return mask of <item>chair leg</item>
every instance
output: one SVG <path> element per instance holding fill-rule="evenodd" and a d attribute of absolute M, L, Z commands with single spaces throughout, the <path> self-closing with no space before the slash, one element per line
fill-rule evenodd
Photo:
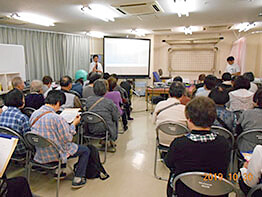
<path fill-rule="evenodd" d="M 61 167 L 61 161 L 59 158 L 58 170 L 58 174 L 57 179 L 58 177 L 57 182 L 56 193 L 56 197 L 59 197 L 59 189 L 60 181 Z"/>
<path fill-rule="evenodd" d="M 157 175 L 157 170 L 158 156 L 158 144 L 156 144 L 155 155 L 154 170 L 154 174 L 155 178 L 159 180 L 168 181 L 168 179 L 167 178 L 163 178 L 163 177 Z"/>
<path fill-rule="evenodd" d="M 104 159 L 102 163 L 103 164 L 105 164 L 106 160 L 107 148 L 108 148 L 107 144 L 108 146 L 108 132 L 106 135 L 105 147 L 104 158 Z"/>
<path fill-rule="evenodd" d="M 30 184 L 30 175 L 31 169 L 31 165 L 30 160 L 27 167 L 28 168 L 27 171 L 27 175 L 26 175 L 28 183 Z"/>

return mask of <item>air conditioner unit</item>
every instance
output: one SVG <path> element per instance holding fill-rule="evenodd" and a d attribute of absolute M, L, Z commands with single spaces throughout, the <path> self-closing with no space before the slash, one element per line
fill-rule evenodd
<path fill-rule="evenodd" d="M 145 15 L 154 14 L 158 13 L 163 12 L 163 11 L 159 4 L 155 1 L 156 2 L 148 2 L 134 3 L 124 4 L 112 5 L 112 7 L 113 7 L 121 13 L 127 15 L 137 15 L 135 16 L 141 15 Z"/>

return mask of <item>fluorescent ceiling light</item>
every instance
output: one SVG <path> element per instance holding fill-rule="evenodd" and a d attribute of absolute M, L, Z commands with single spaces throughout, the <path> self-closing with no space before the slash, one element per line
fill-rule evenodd
<path fill-rule="evenodd" d="M 95 31 L 89 31 L 91 32 L 87 32 L 86 35 L 88 35 L 92 37 L 99 38 L 103 38 L 105 34 L 103 32 Z"/>
<path fill-rule="evenodd" d="M 100 19 L 107 22 L 111 21 L 115 21 L 114 17 L 118 17 L 118 16 L 111 8 L 98 4 L 91 4 L 87 6 L 83 6 L 81 9 L 84 13 Z"/>
<path fill-rule="evenodd" d="M 255 23 L 249 23 L 245 22 L 247 23 L 242 23 L 237 26 L 237 30 L 238 28 L 240 33 L 241 32 L 243 31 L 246 32 L 251 29 L 257 26 L 256 25 Z"/>
<path fill-rule="evenodd" d="M 186 35 L 191 34 L 194 32 L 198 32 L 203 30 L 203 27 L 201 26 L 191 26 L 187 27 L 183 26 L 185 27 L 176 27 L 171 29 L 173 33 L 174 32 L 184 32 Z"/>
<path fill-rule="evenodd" d="M 146 36 L 144 35 L 151 33 L 149 31 L 142 29 L 132 29 L 131 28 L 130 33 L 134 34 L 138 36 Z"/>
<path fill-rule="evenodd" d="M 14 13 L 9 16 L 11 18 L 12 18 L 23 21 L 30 23 L 31 23 L 44 26 L 55 26 L 54 23 L 54 21 L 52 19 L 42 16 L 34 14 L 28 13 Z"/>
<path fill-rule="evenodd" d="M 187 0 L 174 0 L 175 6 L 177 11 L 176 11 L 179 17 L 183 16 L 181 15 L 189 16 L 189 7 L 188 3 L 189 4 Z"/>

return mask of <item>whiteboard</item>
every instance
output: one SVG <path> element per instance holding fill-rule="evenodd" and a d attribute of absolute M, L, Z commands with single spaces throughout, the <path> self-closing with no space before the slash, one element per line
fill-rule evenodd
<path fill-rule="evenodd" d="M 20 75 L 24 81 L 26 80 L 25 69 L 25 61 L 24 46 L 20 45 L 14 45 L 4 44 L 0 44 L 0 73 L 20 73 Z"/>

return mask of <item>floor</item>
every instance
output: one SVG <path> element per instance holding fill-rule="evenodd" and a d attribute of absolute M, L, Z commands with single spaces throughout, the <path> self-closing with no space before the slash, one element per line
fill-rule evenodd
<path fill-rule="evenodd" d="M 72 174 L 68 176 L 68 179 L 61 181 L 60 190 L 60 196 L 66 197 L 75 196 L 103 197 L 107 196 L 122 197 L 138 197 L 143 196 L 158 197 L 165 196 L 166 186 L 167 182 L 155 179 L 153 173 L 154 160 L 155 142 L 155 133 L 154 126 L 151 119 L 151 113 L 145 111 L 146 107 L 143 97 L 139 98 L 137 96 L 133 102 L 133 107 L 134 107 L 132 115 L 135 120 L 129 122 L 129 130 L 123 134 L 119 135 L 117 142 L 117 149 L 116 153 L 108 153 L 107 163 L 104 166 L 106 170 L 110 175 L 110 178 L 105 181 L 101 181 L 100 179 L 88 180 L 86 186 L 80 189 L 72 189 L 71 186 Z M 30 185 L 33 192 L 39 196 L 48 197 L 55 196 L 56 186 L 56 182 L 51 175 L 43 175 L 36 172 L 31 173 Z M 8 170 L 8 177 L 23 175 L 24 169 L 13 169 L 13 167 Z M 168 169 L 160 162 L 159 169 L 159 174 L 165 177 L 168 177 Z M 69 165 L 73 166 L 74 161 L 70 161 Z M 71 170 L 67 168 L 67 173 L 71 173 Z"/>

